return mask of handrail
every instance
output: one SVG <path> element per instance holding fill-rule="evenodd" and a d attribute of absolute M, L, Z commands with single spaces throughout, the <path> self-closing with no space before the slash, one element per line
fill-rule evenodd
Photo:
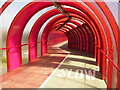
<path fill-rule="evenodd" d="M 103 54 L 107 57 L 110 62 L 111 63 L 112 63 L 114 67 L 118 70 L 119 73 L 120 71 L 120 69 L 111 58 L 107 55 L 106 54 L 103 50 L 100 50 L 102 49 L 95 44 L 97 47 L 102 53 Z M 31 45 L 39 43 L 41 43 L 41 41 L 39 42 L 35 42 L 31 44 L 29 44 L 17 45 L 13 47 L 1 48 L 0 49 L 1 50 L 5 50 L 13 48 L 20 47 L 24 46 Z M 52 40 L 46 40 L 49 42 L 54 41 Z M 57 39 L 56 38 L 56 40 L 57 40 Z"/>
<path fill-rule="evenodd" d="M 120 71 L 120 69 L 112 59 L 107 55 L 106 54 L 102 49 L 101 51 L 101 48 L 97 46 L 97 47 L 102 53 L 103 54 L 107 57 L 110 62 L 111 63 L 112 63 L 114 67 L 118 70 L 119 73 Z"/>
<path fill-rule="evenodd" d="M 0 50 L 4 50 L 14 48 L 20 47 L 24 46 L 31 45 L 39 43 L 41 43 L 41 40 L 40 42 L 36 42 L 27 44 L 17 45 L 13 47 L 1 48 L 0 49 Z M 53 40 L 47 40 L 45 41 L 51 42 L 59 39 L 55 39 Z"/>
<path fill-rule="evenodd" d="M 1 48 L 0 49 L 1 50 L 9 49 L 14 48 L 25 46 L 34 44 L 38 43 L 42 43 L 40 42 L 35 42 L 31 44 L 29 44 L 17 45 L 13 47 Z"/>

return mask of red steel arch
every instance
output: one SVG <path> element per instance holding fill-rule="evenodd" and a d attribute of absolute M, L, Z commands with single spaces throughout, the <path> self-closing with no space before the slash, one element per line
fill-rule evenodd
<path fill-rule="evenodd" d="M 83 39 L 86 39 L 82 41 L 85 41 L 85 45 L 86 47 L 85 47 L 86 52 L 90 52 L 88 50 L 89 49 L 89 43 L 88 43 L 89 41 L 88 40 L 89 39 L 86 30 L 84 30 L 84 29 L 80 23 L 77 24 L 77 26 L 80 26 L 82 31 L 81 34 L 84 34 Z M 76 27 L 73 27 L 70 24 L 65 24 L 68 25 L 75 29 Z M 60 21 L 59 24 L 66 21 Z M 55 26 L 58 26 L 58 24 L 55 25 Z M 77 46 L 76 46 L 76 49 L 77 49 Z M 78 34 L 79 32 L 77 32 Z M 84 37 L 85 36 L 85 38 Z M 71 20 L 72 21 L 72 20 Z M 53 25 L 54 26 L 54 25 Z M 80 31 L 80 30 L 79 30 Z M 79 36 L 79 35 L 78 35 Z"/>
<path fill-rule="evenodd" d="M 70 23 L 72 23 L 78 26 L 81 26 L 82 29 L 83 27 L 82 31 L 84 28 L 84 34 L 85 34 L 87 39 L 88 39 L 90 40 L 85 42 L 87 43 L 90 42 L 90 46 L 89 44 L 87 44 L 90 50 L 90 52 L 93 52 L 93 48 L 92 50 L 93 44 L 93 36 L 92 32 L 82 26 L 81 25 L 79 22 L 71 20 Z M 62 23 L 66 21 L 61 21 L 57 23 L 56 23 L 54 27 L 52 28 L 57 28 L 58 25 L 58 28 L 60 23 L 62 24 L 64 24 Z M 88 51 L 87 49 L 86 51 Z M 92 35 L 91 36 L 91 34 L 92 34 Z M 86 45 L 86 47 L 87 47 L 87 46 Z"/>
<path fill-rule="evenodd" d="M 20 43 L 22 34 L 22 31 L 20 31 L 18 30 L 22 30 L 23 27 L 24 29 L 24 23 L 22 26 L 21 24 L 22 28 L 21 27 L 14 27 L 12 26 L 10 27 L 9 34 L 7 40 L 7 47 L 11 47 L 15 45 L 19 45 Z M 20 36 L 18 36 L 18 41 L 17 39 L 13 41 L 15 42 L 11 42 L 9 41 L 13 40 L 13 36 L 9 36 L 12 34 L 15 35 L 13 34 L 18 32 L 14 32 L 14 33 L 10 31 L 12 30 L 16 30 L 16 28 L 17 28 L 18 31 L 20 32 L 21 32 L 20 34 L 19 32 Z M 14 49 L 10 49 L 8 52 L 8 56 L 8 59 L 13 57 L 16 55 L 14 54 L 9 53 L 10 52 L 17 52 L 21 51 L 19 47 L 19 49 L 12 48 Z M 112 47 L 111 41 L 112 40 L 108 38 L 107 41 L 108 39 L 109 49 L 112 50 L 112 49 L 111 45 Z M 19 66 L 20 66 L 18 62 L 16 60 L 15 64 L 16 62 L 16 66 L 12 67 L 12 66 L 10 66 L 11 68 L 9 69 L 13 69 Z M 89 13 L 90 15 L 90 12 L 84 8 L 81 9 L 87 11 L 83 13 L 87 13 L 86 14 L 90 16 Z M 21 59 L 21 55 L 20 57 L 21 52 L 17 54 L 18 59 Z M 103 50 L 104 52 L 106 50 L 106 46 L 105 45 L 107 44 L 105 44 Z M 20 21 L 20 19 L 16 18 L 18 19 L 14 19 L 14 21 Z M 112 57 L 112 55 L 111 53 L 109 57 L 113 58 Z M 18 22 L 16 25 L 17 26 L 19 26 Z M 77 6 L 77 3 L 74 3 L 74 6 L 76 4 Z M 17 22 L 13 22 L 12 25 L 15 23 Z M 95 22 L 97 22 L 96 19 L 95 20 L 94 18 Z M 102 24 L 104 22 L 102 19 Z M 94 24 L 97 26 L 100 26 L 98 25 Z M 104 28 L 108 28 L 106 27 L 104 26 Z M 98 29 L 101 30 L 102 32 L 102 29 Z M 33 5 L 33 4 L 34 3 L 30 4 Z M 25 12 L 24 9 L 23 12 Z M 28 14 L 29 18 L 30 18 L 30 17 Z M 109 34 L 108 37 L 110 37 Z M 27 23 L 27 18 L 26 21 Z M 15 63 L 10 63 L 13 64 Z M 70 3 L 69 4 L 70 6 Z M 32 14 L 31 15 L 32 17 Z M 100 20 L 100 17 L 99 18 Z M 104 70 L 103 71 L 104 73 Z"/>
<path fill-rule="evenodd" d="M 8 36 L 10 36 L 8 35 Z M 9 54 L 8 55 L 9 56 Z M 30 4 L 29 4 L 30 5 Z M 23 15 L 23 14 L 22 15 Z M 9 38 L 9 37 L 8 38 Z M 9 41 L 9 40 L 8 40 Z M 8 57 L 9 58 L 9 57 Z M 19 57 L 18 57 L 19 58 Z"/>
<path fill-rule="evenodd" d="M 86 48 L 86 52 L 89 52 L 89 46 L 91 46 L 91 45 L 89 45 L 89 43 L 88 42 L 91 42 L 89 41 L 89 38 L 91 38 L 91 37 L 89 37 L 88 33 L 87 33 L 87 31 L 82 27 L 82 24 L 81 24 L 77 22 L 77 26 L 80 26 L 81 29 L 82 30 L 86 40 L 85 40 L 85 45 L 86 47 L 85 48 Z M 64 22 L 64 21 L 62 21 L 60 23 Z M 54 26 L 58 26 L 58 24 Z M 76 22 L 75 20 L 74 22 Z M 71 20 L 72 21 L 72 20 Z M 89 37 L 89 38 L 88 37 Z"/>
<path fill-rule="evenodd" d="M 33 28 L 34 30 L 31 30 L 31 32 L 30 36 L 34 43 L 35 42 L 37 41 L 37 38 L 34 37 L 37 36 L 38 32 L 38 31 L 35 30 L 41 30 L 40 29 L 41 24 L 39 23 L 41 23 L 47 20 L 48 18 L 47 17 L 50 16 L 52 16 L 55 12 L 56 11 L 54 10 L 48 12 L 47 13 L 39 18 L 35 24 L 37 25 L 36 27 L 34 24 Z M 46 16 L 48 16 L 46 17 L 44 18 L 41 17 Z M 56 12 L 60 12 L 59 13 L 61 12 L 57 11 Z M 36 24 L 38 23 L 38 25 Z M 54 13 L 51 13 L 52 12 Z M 49 13 L 51 14 L 48 14 Z M 42 19 L 42 22 L 41 21 Z M 40 22 L 38 22 L 38 21 L 39 21 Z M 34 32 L 32 32 L 32 31 L 33 31 Z M 32 37 L 31 35 L 32 34 Z M 33 40 L 34 39 L 36 40 Z M 32 43 L 32 42 L 31 41 L 31 43 Z M 33 47 L 32 48 L 33 50 Z M 34 53 L 35 53 L 35 52 L 34 51 Z"/>

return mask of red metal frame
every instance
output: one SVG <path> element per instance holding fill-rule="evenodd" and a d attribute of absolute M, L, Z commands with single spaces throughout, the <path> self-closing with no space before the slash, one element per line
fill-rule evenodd
<path fill-rule="evenodd" d="M 109 8 L 107 8 L 107 5 L 102 0 L 100 0 L 100 2 L 97 2 L 97 0 L 95 0 L 98 5 L 101 9 L 106 17 L 113 31 L 116 42 L 117 49 L 118 49 L 117 52 L 118 52 L 118 63 L 120 63 L 120 53 L 119 52 L 120 50 L 119 50 L 119 29 L 118 29 L 118 26 L 115 20 L 115 18 L 113 16 L 110 10 L 109 10 Z M 117 79 L 118 81 L 117 81 L 117 86 L 115 87 L 120 88 L 120 81 L 119 80 L 120 80 L 120 72 L 118 72 L 118 79 Z M 110 83 L 108 83 L 108 88 L 110 88 L 111 87 L 111 82 Z M 112 75 L 112 69 L 110 73 Z M 110 79 L 112 76 L 110 76 Z M 115 22 L 113 23 L 113 22 Z M 112 22 L 111 22 L 112 21 Z M 118 36 L 118 37 L 117 37 Z M 118 64 L 119 65 L 119 64 Z M 109 80 L 110 81 L 110 80 Z"/>
<path fill-rule="evenodd" d="M 23 14 L 22 13 L 22 15 L 23 15 Z M 8 36 L 9 36 L 9 35 L 8 34 Z M 8 41 L 9 41 L 9 40 L 8 39 Z M 8 55 L 9 57 L 9 54 Z M 20 54 L 20 56 L 21 56 L 21 55 Z M 9 61 L 9 58 L 8 59 Z"/>
<path fill-rule="evenodd" d="M 85 41 L 85 46 L 87 46 L 85 47 L 86 50 L 86 52 L 90 52 L 88 50 L 89 49 L 89 43 L 88 42 L 90 42 L 90 41 L 88 41 L 89 38 L 88 38 L 88 35 L 85 29 L 81 26 L 81 24 L 77 22 L 77 26 L 81 26 L 81 29 L 83 31 L 83 33 L 81 32 L 82 34 L 84 34 L 83 39 L 86 39 L 82 41 Z M 64 22 L 64 21 L 59 21 L 59 24 L 57 23 L 57 24 L 53 25 L 54 27 L 59 26 L 60 23 Z M 78 46 L 76 46 L 76 49 Z M 76 21 L 74 21 L 75 23 Z M 67 26 L 68 24 L 66 24 Z M 72 21 L 72 20 L 70 22 Z M 74 27 L 75 28 L 75 27 Z M 84 36 L 85 36 L 85 37 Z M 86 47 L 87 47 L 87 48 Z"/>
<path fill-rule="evenodd" d="M 113 38 L 118 36 L 118 33 L 115 33 L 118 31 L 118 27 L 117 29 L 114 23 L 114 28 L 111 28 L 116 31 L 114 33 L 114 31 L 112 32 L 116 35 L 113 36 L 109 33 L 111 32 L 106 32 L 106 34 L 108 37 L 107 41 L 108 40 L 109 53 L 109 57 L 112 58 L 113 58 L 113 53 L 112 55 L 113 51 L 113 50 L 115 46 L 113 48 L 111 36 Z M 109 31 L 109 28 L 107 26 L 106 21 L 105 23 L 104 18 L 100 17 L 102 16 L 101 13 L 98 12 L 96 8 L 96 11 L 94 8 L 96 7 L 94 6 L 90 3 L 84 2 L 90 7 L 92 7 L 90 8 L 94 11 L 92 12 L 96 12 L 95 13 L 99 18 L 99 20 L 103 23 L 100 23 L 104 26 L 105 30 L 105 31 Z M 108 74 L 109 72 L 108 79 L 107 85 L 108 83 L 107 87 L 108 86 L 109 89 L 111 86 L 111 82 L 112 78 L 111 80 L 112 76 L 112 65 L 109 61 L 108 64 Z M 103 70 L 103 74 L 105 77 L 106 79 L 106 67 L 105 69 L 106 65 L 106 62 L 104 65 L 105 70 L 104 68 Z M 111 20 L 109 17 L 108 21 L 110 22 L 110 21 L 115 19 L 112 18 Z M 104 12 L 108 11 L 106 12 L 109 12 L 108 7 L 107 10 Z M 112 13 L 106 13 L 108 14 L 106 15 L 110 14 Z M 117 43 L 116 41 L 116 45 L 117 47 Z M 112 24 L 111 22 L 110 24 Z M 116 38 L 115 40 L 117 40 Z M 105 4 L 104 3 L 104 5 L 105 5 Z M 107 18 L 108 18 L 108 17 L 107 16 Z M 111 27 L 112 27 L 112 26 L 111 25 Z"/>
<path fill-rule="evenodd" d="M 36 29 L 35 29 L 31 31 L 34 31 L 33 36 L 34 38 L 34 34 L 36 36 L 35 32 L 36 34 Z M 36 27 L 40 29 L 39 27 L 41 24 L 40 23 L 41 21 L 39 19 L 39 26 Z M 40 19 L 43 21 L 44 21 L 44 19 Z M 46 13 L 45 15 L 47 15 Z M 46 20 L 45 19 L 45 21 L 46 21 Z M 33 39 L 33 38 L 32 37 L 32 39 Z"/>
<path fill-rule="evenodd" d="M 79 37 L 80 37 L 80 35 L 78 35 L 78 33 L 77 33 L 77 37 L 76 37 L 77 38 L 77 41 L 76 44 L 73 44 L 73 41 L 76 41 L 75 36 L 76 36 L 76 34 L 74 32 L 76 31 L 73 30 L 73 32 L 72 31 L 69 31 L 69 34 L 70 34 L 70 32 L 75 34 L 75 35 L 73 35 L 73 38 L 70 39 L 75 39 L 75 40 L 72 40 L 70 42 L 68 42 L 69 43 L 68 46 L 70 48 L 78 49 L 79 46 L 78 45 L 79 44 Z M 59 23 L 58 23 L 57 24 L 55 23 L 55 25 L 53 25 L 54 27 L 52 29 L 55 29 L 56 27 L 59 26 L 59 24 L 62 24 L 62 22 L 64 22 L 63 19 L 59 20 Z M 71 27 L 72 28 L 75 29 L 75 27 L 71 26 L 70 24 L 65 24 Z M 75 47 L 74 46 L 73 47 L 71 46 L 70 45 L 75 45 Z M 61 28 L 64 29 L 65 27 Z M 70 21 L 71 22 L 72 20 Z M 78 24 L 80 24 L 78 23 Z M 62 20 L 62 21 L 61 20 Z M 68 29 L 68 28 L 67 28 Z M 56 30 L 57 30 L 57 29 Z M 71 44 L 70 44 L 71 43 Z M 70 45 L 69 45 L 70 44 Z"/>
<path fill-rule="evenodd" d="M 4 11 L 14 0 L 8 0 L 8 1 L 4 3 L 0 9 L 0 16 Z"/>
<path fill-rule="evenodd" d="M 38 7 L 37 9 L 38 6 L 40 10 L 40 6 L 37 3 L 33 2 L 29 4 L 26 6 L 26 7 L 21 10 L 14 20 L 11 26 L 8 34 L 7 43 L 7 47 L 13 47 L 17 45 L 20 45 L 21 43 L 21 38 L 22 34 L 21 29 L 22 31 L 25 26 L 25 23 L 29 22 L 28 21 L 33 15 L 34 14 L 38 11 Z M 96 31 L 97 36 L 99 36 L 96 38 L 99 38 L 97 42 L 98 45 L 97 46 L 101 48 L 103 51 L 103 52 L 107 53 L 106 52 L 106 42 L 103 41 L 107 39 L 103 36 L 104 34 L 101 27 L 97 27 L 100 26 L 97 20 L 91 12 L 85 7 L 81 4 L 76 2 L 69 2 L 65 4 L 66 3 L 60 2 L 63 4 L 75 7 L 79 9 L 84 12 L 87 16 L 89 16 L 92 21 L 95 24 L 91 27 L 97 28 L 95 30 L 99 29 L 98 30 L 98 32 Z M 7 51 L 8 61 L 8 67 L 12 67 L 7 69 L 10 70 L 20 66 L 21 64 L 21 49 L 19 48 L 13 48 L 15 49 L 11 49 Z M 102 10 L 106 16 L 110 24 L 113 31 L 116 42 L 116 46 L 118 47 L 118 29 L 117 25 L 111 13 L 107 7 L 106 9 L 106 5 L 102 2 L 102 4 L 101 4 L 97 2 L 97 3 Z M 104 21 L 100 15 L 100 14 L 93 5 L 89 2 L 85 2 L 95 13 L 99 18 L 99 19 L 101 22 L 101 23 L 105 29 L 106 30 L 106 34 L 108 42 L 107 43 L 108 43 L 109 51 L 110 52 L 109 57 L 111 58 L 113 57 L 111 52 L 112 50 L 112 44 L 111 40 L 112 41 L 110 37 L 111 37 L 109 33 L 109 31 Z M 21 27 L 17 28 L 17 30 L 13 27 L 15 26 L 19 26 L 20 24 L 16 22 L 21 20 L 20 19 L 19 17 L 18 19 L 18 16 L 25 17 L 23 16 L 22 16 L 26 9 L 26 13 L 28 11 L 28 7 L 27 6 L 32 6 L 36 4 L 36 10 L 33 14 L 33 12 L 29 14 L 26 20 L 26 17 L 24 23 L 21 24 Z M 17 66 L 13 67 L 9 66 L 10 64 L 9 59 L 10 61 L 10 58 L 14 57 L 14 53 L 13 55 L 9 52 L 18 52 L 18 56 L 17 56 L 20 61 L 20 64 L 16 62 L 15 62 Z M 106 75 L 105 74 L 106 71 L 105 70 L 103 67 L 107 66 L 105 62 L 104 64 L 105 58 L 103 55 L 104 58 L 100 59 L 104 61 L 101 62 L 103 66 L 102 66 L 103 77 L 104 79 Z M 14 42 L 11 42 L 14 38 L 16 35 L 15 36 L 11 36 L 9 35 L 14 35 L 14 33 L 19 33 L 17 32 L 11 32 L 13 31 L 17 31 L 18 29 L 20 36 L 19 34 L 18 39 L 14 40 Z M 108 80 L 108 87 L 111 87 L 111 79 L 110 81 L 111 75 Z M 98 64 L 100 64 L 99 61 L 100 61 L 99 57 L 100 53 L 96 54 L 98 55 Z M 112 68 L 110 69 L 109 70 L 112 76 Z M 115 23 L 112 23 L 110 22 L 111 20 L 115 22 Z M 44 8 L 49 5 L 46 4 L 46 6 Z M 103 48 L 100 46 L 104 46 Z M 118 48 L 117 51 L 118 52 L 119 52 Z M 5 7 L 6 8 L 8 5 Z M 100 52 L 99 49 L 98 51 Z M 120 54 L 119 57 L 120 59 Z M 100 39 L 100 43 L 99 41 Z M 119 75 L 119 73 L 117 74 Z M 119 78 L 119 76 L 117 77 Z M 14 25 L 15 24 L 17 25 Z M 102 58 L 102 55 L 101 56 Z M 110 66 L 110 63 L 109 64 Z M 118 83 L 119 85 L 119 82 Z"/>

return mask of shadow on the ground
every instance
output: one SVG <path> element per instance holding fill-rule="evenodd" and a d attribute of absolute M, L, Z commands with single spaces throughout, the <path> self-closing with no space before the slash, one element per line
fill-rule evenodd
<path fill-rule="evenodd" d="M 89 57 L 94 58 L 93 53 L 86 53 L 85 51 L 81 51 L 73 49 L 68 48 L 68 43 L 67 43 L 62 46 L 58 48 L 60 48 L 69 52 L 74 55 L 79 55 Z"/>
<path fill-rule="evenodd" d="M 69 53 L 69 54 L 73 56 L 71 57 L 67 57 L 68 60 L 64 62 L 70 63 L 68 62 L 73 61 L 74 61 L 83 63 L 96 66 L 96 61 L 94 60 L 95 61 L 91 60 L 90 59 L 95 59 L 93 55 L 94 54 L 79 51 L 79 50 L 70 49 L 68 48 L 68 44 L 67 43 L 62 46 L 60 47 L 59 48 L 65 51 L 67 53 L 63 53 L 59 52 L 61 53 L 57 52 L 59 53 L 54 53 L 54 50 L 58 50 L 58 47 L 49 47 L 48 49 L 48 53 L 53 54 L 64 54 Z M 73 72 L 76 72 L 77 69 L 80 69 L 88 71 L 88 72 L 91 71 L 93 72 L 95 70 L 87 68 L 79 66 L 67 65 L 63 65 L 58 69 L 64 69 L 64 68 L 68 69 L 72 69 Z M 95 72 L 96 72 L 95 78 L 101 79 L 101 73 L 100 72 L 96 70 Z M 82 57 L 84 58 L 79 58 Z M 89 57 L 89 60 L 88 59 Z"/>

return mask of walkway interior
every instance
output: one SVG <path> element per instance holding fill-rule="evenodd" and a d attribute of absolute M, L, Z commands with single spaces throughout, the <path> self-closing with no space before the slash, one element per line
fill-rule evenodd
<path fill-rule="evenodd" d="M 15 70 L 2 75 L 2 87 L 5 88 L 45 88 L 106 88 L 106 84 L 105 84 L 104 80 L 101 80 L 101 73 L 99 72 L 99 68 L 100 67 L 96 66 L 95 59 L 90 54 L 86 54 L 77 50 L 71 50 L 67 48 L 67 42 L 63 42 L 63 43 L 58 44 L 48 48 L 48 53 L 47 55 L 37 59 L 33 62 L 20 67 Z"/>

